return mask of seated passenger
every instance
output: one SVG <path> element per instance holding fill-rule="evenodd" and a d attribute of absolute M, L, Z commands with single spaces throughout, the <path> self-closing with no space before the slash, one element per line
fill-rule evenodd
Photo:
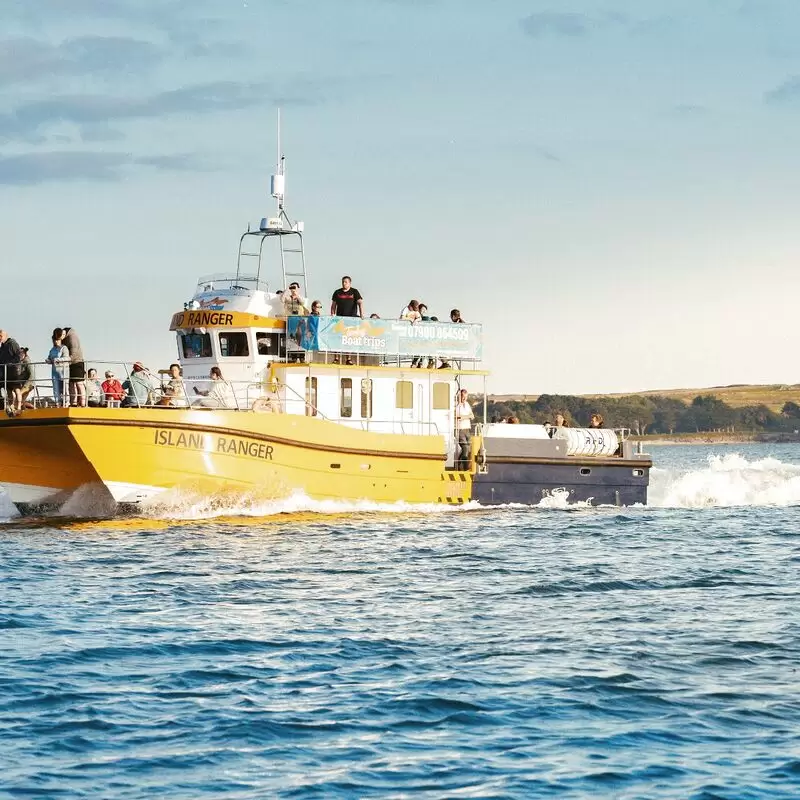
<path fill-rule="evenodd" d="M 134 362 L 129 378 L 121 385 L 126 393 L 125 398 L 122 403 L 122 407 L 140 407 L 152 404 L 153 396 L 158 389 L 158 382 L 140 362 Z"/>
<path fill-rule="evenodd" d="M 161 405 L 165 405 L 173 407 L 184 407 L 188 405 L 185 393 L 185 389 L 182 377 L 181 366 L 176 363 L 172 363 L 169 369 L 169 380 L 162 384 L 162 398 Z"/>
<path fill-rule="evenodd" d="M 97 370 L 91 367 L 87 373 L 86 385 L 87 403 L 88 407 L 99 407 L 105 405 L 105 397 L 103 392 L 102 385 L 97 376 Z"/>
<path fill-rule="evenodd" d="M 237 405 L 236 398 L 229 382 L 225 381 L 220 368 L 216 366 L 211 368 L 209 375 L 212 383 L 210 390 L 199 390 L 195 385 L 194 392 L 202 397 L 194 405 L 207 408 L 228 409 L 236 409 Z"/>
<path fill-rule="evenodd" d="M 108 370 L 104 373 L 106 379 L 101 386 L 104 396 L 104 400 L 107 405 L 110 401 L 119 403 L 125 398 L 125 391 L 122 385 L 116 378 L 112 370 Z"/>
<path fill-rule="evenodd" d="M 602 415 L 596 412 L 591 415 L 589 427 L 598 429 L 603 428 L 604 424 L 604 419 Z"/>
<path fill-rule="evenodd" d="M 299 290 L 300 288 L 298 282 L 294 282 L 289 285 L 289 290 L 281 295 L 285 316 L 304 316 L 308 314 L 305 300 L 300 294 Z"/>
<path fill-rule="evenodd" d="M 320 316 L 322 312 L 322 305 L 321 301 L 316 300 L 312 302 L 311 311 L 311 316 Z"/>

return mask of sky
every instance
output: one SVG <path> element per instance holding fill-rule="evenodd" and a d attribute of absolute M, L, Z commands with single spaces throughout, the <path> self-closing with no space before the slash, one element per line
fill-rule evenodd
<path fill-rule="evenodd" d="M 494 393 L 587 393 L 750 383 L 796 383 L 800 286 L 800 4 L 794 0 L 336 0 L 1 0 L 0 16 L 0 272 L 3 276 L 0 326 L 44 359 L 53 326 L 75 326 L 89 359 L 167 366 L 177 353 L 169 319 L 191 297 L 198 276 L 235 270 L 238 238 L 247 225 L 274 211 L 268 179 L 275 167 L 275 109 L 282 108 L 288 214 L 303 220 L 311 297 L 327 300 L 346 272 L 365 298 L 366 311 L 394 317 L 414 297 L 443 319 L 455 305 L 467 321 L 484 323 L 485 363 Z"/>

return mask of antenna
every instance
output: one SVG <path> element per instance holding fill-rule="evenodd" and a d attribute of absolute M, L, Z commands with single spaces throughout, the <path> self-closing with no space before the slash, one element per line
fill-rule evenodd
<path fill-rule="evenodd" d="M 276 173 L 271 176 L 271 194 L 277 201 L 278 211 L 278 215 L 281 216 L 284 209 L 285 193 L 285 157 L 282 152 L 281 145 L 281 111 L 278 107 L 277 114 L 277 156 Z"/>

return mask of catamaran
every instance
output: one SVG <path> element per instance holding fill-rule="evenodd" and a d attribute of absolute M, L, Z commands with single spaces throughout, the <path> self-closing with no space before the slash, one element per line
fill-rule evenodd
<path fill-rule="evenodd" d="M 87 487 L 124 506 L 152 503 L 173 490 L 223 496 L 229 492 L 272 500 L 301 493 L 313 499 L 464 505 L 472 500 L 487 505 L 515 503 L 536 504 L 559 493 L 570 502 L 628 505 L 646 502 L 651 461 L 621 431 L 487 423 L 485 409 L 472 428 L 468 453 L 459 446 L 455 412 L 458 391 L 479 381 L 485 399 L 487 373 L 481 366 L 483 332 L 480 324 L 332 316 L 286 315 L 280 293 L 294 281 L 308 298 L 303 222 L 290 220 L 285 208 L 285 160 L 281 153 L 270 185 L 278 211 L 241 235 L 235 272 L 201 277 L 192 296 L 172 316 L 169 327 L 176 339 L 182 375 L 177 396 L 164 389 L 125 407 L 113 402 L 101 407 L 61 407 L 48 392 L 50 365 L 34 364 L 28 408 L 20 414 L 0 420 L 0 487 L 22 508 L 60 506 Z M 227 403 L 207 402 L 211 367 L 219 368 L 229 389 Z M 115 363 L 116 374 L 126 375 L 128 366 Z M 0 374 L 8 398 L 8 375 Z M 103 370 L 106 362 L 88 362 Z"/>

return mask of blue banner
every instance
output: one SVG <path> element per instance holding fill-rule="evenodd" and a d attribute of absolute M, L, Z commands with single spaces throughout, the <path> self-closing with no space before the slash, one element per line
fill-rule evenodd
<path fill-rule="evenodd" d="M 442 356 L 475 360 L 480 360 L 482 355 L 482 326 L 477 324 L 420 321 L 413 323 L 403 320 L 365 319 L 354 317 L 303 316 L 287 318 L 287 338 L 291 346 L 310 351 L 337 352 L 384 355 L 417 356 Z"/>

